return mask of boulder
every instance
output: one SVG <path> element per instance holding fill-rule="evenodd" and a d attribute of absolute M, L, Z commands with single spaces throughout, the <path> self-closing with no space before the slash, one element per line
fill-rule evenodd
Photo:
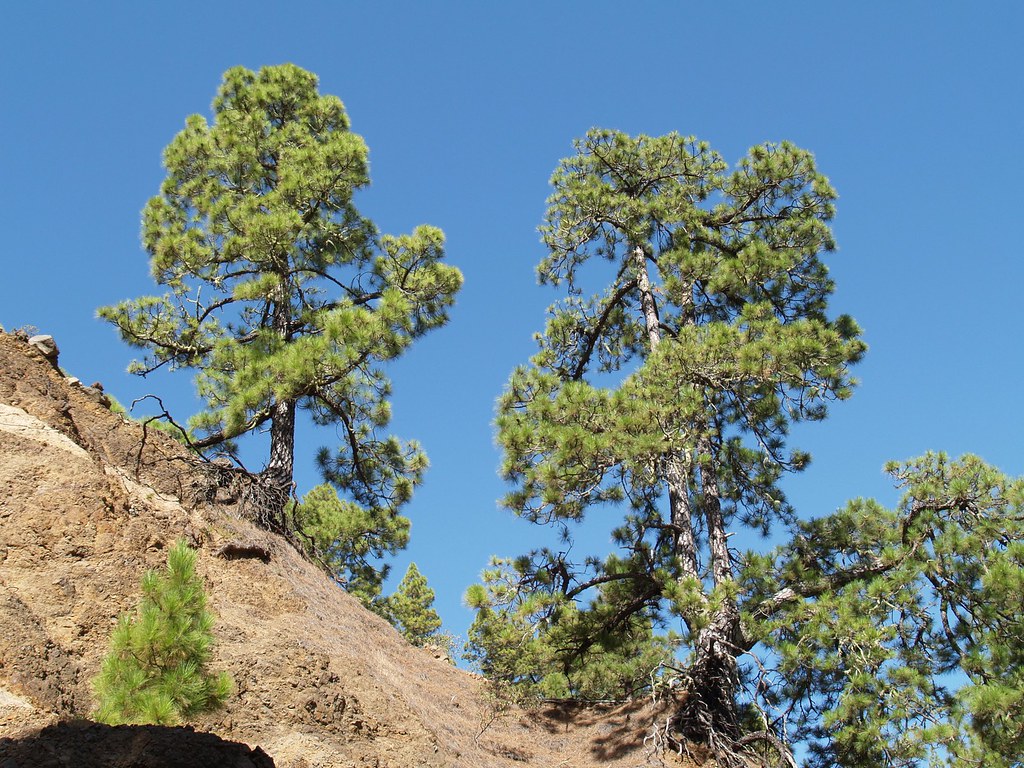
<path fill-rule="evenodd" d="M 28 339 L 28 343 L 41 353 L 49 362 L 55 366 L 57 365 L 59 350 L 52 336 L 48 335 L 34 335 Z"/>

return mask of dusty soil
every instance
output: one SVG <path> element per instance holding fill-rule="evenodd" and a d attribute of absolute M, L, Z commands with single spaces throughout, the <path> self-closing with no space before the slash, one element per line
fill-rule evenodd
<path fill-rule="evenodd" d="M 600 708 L 566 707 L 499 711 L 481 679 L 406 643 L 386 622 L 367 611 L 280 538 L 249 523 L 245 506 L 220 473 L 199 467 L 173 440 L 112 414 L 93 393 L 74 384 L 22 339 L 0 333 L 0 767 L 40 766 L 137 766 L 220 765 L 288 768 L 454 766 L 471 768 L 691 765 L 674 754 L 655 751 L 649 738 L 664 714 L 651 702 Z M 93 704 L 90 680 L 97 672 L 117 616 L 135 605 L 142 572 L 165 565 L 167 546 L 181 536 L 200 549 L 199 565 L 217 621 L 215 669 L 228 669 L 237 687 L 226 708 L 184 728 L 108 727 L 86 722 Z M 226 559 L 214 553 L 232 542 L 270 556 Z"/>

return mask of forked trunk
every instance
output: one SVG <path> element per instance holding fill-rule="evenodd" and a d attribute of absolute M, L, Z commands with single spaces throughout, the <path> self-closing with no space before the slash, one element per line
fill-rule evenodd
<path fill-rule="evenodd" d="M 736 636 L 739 619 L 735 606 L 730 602 L 720 608 L 709 623 L 696 635 L 691 663 L 687 671 L 689 677 L 686 697 L 677 716 L 676 723 L 682 734 L 690 741 L 705 744 L 717 752 L 730 750 L 731 745 L 740 736 L 736 699 L 739 682 Z"/>
<path fill-rule="evenodd" d="M 677 725 L 684 736 L 693 742 L 705 744 L 716 753 L 728 753 L 739 735 L 736 695 L 739 688 L 738 664 L 740 619 L 737 605 L 728 597 L 722 602 L 695 636 L 685 700 L 677 716 Z M 682 575 L 700 580 L 692 515 L 702 513 L 707 531 L 712 581 L 716 587 L 733 579 L 733 569 L 727 541 L 712 442 L 706 435 L 701 435 L 695 447 L 698 458 L 695 467 L 689 466 L 684 456 L 674 453 L 665 457 L 665 479 L 668 487 L 671 521 L 675 535 L 677 561 Z M 648 273 L 646 256 L 641 246 L 634 246 L 631 253 L 636 274 L 640 305 L 651 352 L 661 343 L 661 330 L 656 301 Z M 690 509 L 690 471 L 695 471 L 700 484 L 700 510 Z"/>
<path fill-rule="evenodd" d="M 740 616 L 735 600 L 720 594 L 714 612 L 707 617 L 707 623 L 695 635 L 688 675 L 688 696 L 678 715 L 677 724 L 688 740 L 707 745 L 717 753 L 728 753 L 740 734 L 736 698 L 740 685 L 737 658 L 742 651 Z M 721 506 L 720 491 L 713 459 L 713 446 L 707 436 L 698 439 L 697 452 L 701 458 L 698 468 L 701 490 L 700 498 L 707 532 L 712 582 L 717 588 L 733 580 L 733 568 Z"/>
<path fill-rule="evenodd" d="M 680 569 L 684 575 L 695 579 L 699 578 L 697 558 L 697 546 L 692 525 L 687 479 L 688 473 L 684 458 L 676 454 L 665 456 L 665 472 L 669 493 L 671 523 L 674 529 L 677 558 Z M 661 341 L 661 331 L 656 302 L 648 274 L 646 255 L 642 247 L 637 245 L 631 251 L 641 309 L 644 317 L 650 351 L 654 351 Z"/>

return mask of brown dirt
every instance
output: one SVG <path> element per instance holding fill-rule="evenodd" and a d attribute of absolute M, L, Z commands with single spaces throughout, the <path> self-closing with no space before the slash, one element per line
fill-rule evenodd
<path fill-rule="evenodd" d="M 481 679 L 406 643 L 387 623 L 366 610 L 278 537 L 248 523 L 235 495 L 202 470 L 169 438 L 150 429 L 144 442 L 141 428 L 110 412 L 87 391 L 73 384 L 23 340 L 0 332 L 0 767 L 224 765 L 286 768 L 456 766 L 471 768 L 691 765 L 671 752 L 656 753 L 645 740 L 665 714 L 648 701 L 615 707 L 554 707 L 499 711 Z M 93 706 L 90 680 L 97 672 L 117 616 L 135 605 L 142 572 L 164 566 L 167 546 L 181 536 L 200 549 L 199 565 L 217 621 L 215 669 L 228 669 L 237 687 L 226 708 L 184 728 L 108 727 L 84 721 Z M 269 559 L 216 557 L 215 552 L 229 542 L 269 553 Z"/>

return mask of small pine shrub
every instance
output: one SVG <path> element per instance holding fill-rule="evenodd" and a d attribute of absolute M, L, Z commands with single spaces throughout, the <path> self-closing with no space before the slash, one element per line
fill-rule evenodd
<path fill-rule="evenodd" d="M 206 594 L 201 579 L 195 574 L 196 552 L 179 540 L 169 551 L 166 572 L 148 571 L 142 579 L 142 600 L 134 616 L 125 613 L 120 617 L 111 639 L 111 649 L 93 683 L 99 704 L 94 713 L 95 720 L 113 725 L 127 723 L 172 725 L 221 706 L 232 690 L 232 681 L 227 673 L 211 674 L 207 669 L 213 641 L 212 628 L 214 617 L 206 608 Z"/>
<path fill-rule="evenodd" d="M 398 586 L 395 593 L 381 601 L 375 607 L 381 615 L 391 622 L 411 644 L 419 646 L 432 642 L 442 623 L 440 617 L 432 608 L 435 598 L 435 593 L 414 563 L 410 563 L 407 572 Z"/>

